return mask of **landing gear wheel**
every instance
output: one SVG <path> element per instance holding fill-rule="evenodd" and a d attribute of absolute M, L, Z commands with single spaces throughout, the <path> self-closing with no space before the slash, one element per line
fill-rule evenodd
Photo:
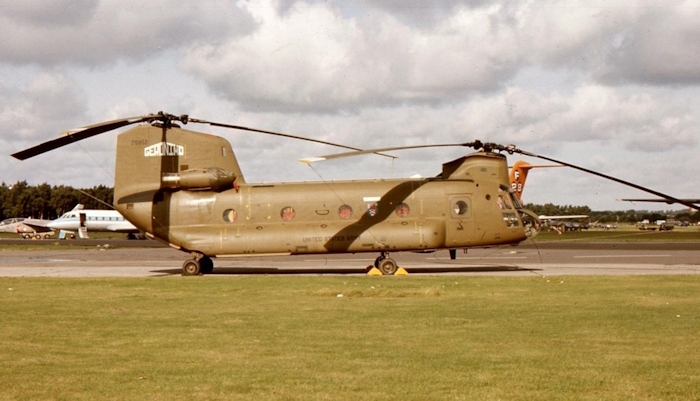
<path fill-rule="evenodd" d="M 183 263 L 182 270 L 182 275 L 185 276 L 195 276 L 200 274 L 201 270 L 201 266 L 199 262 L 195 259 L 188 259 Z"/>
<path fill-rule="evenodd" d="M 386 257 L 383 253 L 382 255 L 376 258 L 374 263 L 374 267 L 379 268 L 380 264 Z"/>
<path fill-rule="evenodd" d="M 203 274 L 211 274 L 213 271 L 214 265 L 212 259 L 206 256 L 204 256 L 199 260 L 200 268 L 200 272 Z"/>
<path fill-rule="evenodd" d="M 378 269 L 382 272 L 383 275 L 393 275 L 397 272 L 398 268 L 398 267 L 396 263 L 393 259 L 386 257 L 379 261 Z"/>

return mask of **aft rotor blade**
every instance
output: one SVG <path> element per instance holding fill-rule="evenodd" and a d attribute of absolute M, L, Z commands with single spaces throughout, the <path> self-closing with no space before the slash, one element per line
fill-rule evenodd
<path fill-rule="evenodd" d="M 24 160 L 81 140 L 113 130 L 124 126 L 149 120 L 154 117 L 150 115 L 148 116 L 142 116 L 119 119 L 92 125 L 72 130 L 62 132 L 60 137 L 40 144 L 30 148 L 12 154 L 12 156 L 20 160 Z"/>
<path fill-rule="evenodd" d="M 619 199 L 620 201 L 635 202 L 651 202 L 664 203 L 670 204 L 675 203 L 669 200 L 663 199 L 650 199 L 647 198 L 643 199 Z M 681 201 L 688 202 L 695 204 L 696 204 L 700 203 L 700 199 L 694 198 L 690 199 L 680 199 Z"/>
<path fill-rule="evenodd" d="M 471 147 L 478 149 L 482 147 L 482 143 L 479 141 L 475 141 L 477 142 L 463 143 L 440 144 L 424 145 L 402 146 L 381 148 L 340 153 L 316 157 L 312 157 L 300 159 L 301 162 L 310 163 L 327 160 L 348 157 L 357 156 L 366 154 L 383 152 L 424 148 L 447 147 Z"/>
<path fill-rule="evenodd" d="M 188 121 L 194 123 L 207 124 L 212 126 L 246 131 L 267 134 L 282 137 L 312 142 L 332 146 L 348 149 L 355 151 L 362 151 L 362 149 L 344 145 L 310 138 L 294 135 L 278 132 L 254 128 L 237 125 L 213 122 L 199 119 L 189 118 Z M 395 158 L 394 156 L 386 155 L 380 155 L 388 157 Z M 368 152 L 371 153 L 378 153 L 376 152 Z"/>
<path fill-rule="evenodd" d="M 671 196 L 645 187 L 611 176 L 562 161 L 521 150 L 516 148 L 510 150 L 514 153 L 518 153 L 524 155 L 538 158 L 552 162 L 561 164 L 571 168 L 575 169 L 594 175 L 622 184 L 660 197 L 671 203 L 677 203 L 696 210 L 700 210 L 700 206 L 682 199 L 679 199 Z"/>

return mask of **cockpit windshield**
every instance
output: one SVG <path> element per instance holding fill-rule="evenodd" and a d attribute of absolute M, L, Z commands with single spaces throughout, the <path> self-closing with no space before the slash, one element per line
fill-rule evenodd
<path fill-rule="evenodd" d="M 513 208 L 518 210 L 523 208 L 522 204 L 513 191 L 511 187 L 501 185 L 499 188 L 499 205 L 503 204 L 502 209 L 513 209 Z"/>

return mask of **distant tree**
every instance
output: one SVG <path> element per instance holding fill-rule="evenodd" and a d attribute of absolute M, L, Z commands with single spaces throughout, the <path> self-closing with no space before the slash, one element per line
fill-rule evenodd
<path fill-rule="evenodd" d="M 667 219 L 667 215 L 666 213 L 654 212 L 647 212 L 642 214 L 641 219 L 644 220 L 648 220 L 651 222 L 658 220 L 663 220 Z"/>
<path fill-rule="evenodd" d="M 10 217 L 5 212 L 5 208 L 6 200 L 9 196 L 9 192 L 10 190 L 6 183 L 2 182 L 0 186 L 0 220 L 3 220 Z"/>
<path fill-rule="evenodd" d="M 52 219 L 56 217 L 50 205 L 52 189 L 50 185 L 43 183 L 38 186 L 29 188 L 29 197 L 28 204 L 29 210 L 27 211 L 29 216 L 40 218 Z"/>
<path fill-rule="evenodd" d="M 51 194 L 50 205 L 57 217 L 72 209 L 79 203 L 78 201 L 77 192 L 71 187 L 62 185 L 54 187 Z"/>
<path fill-rule="evenodd" d="M 5 212 L 9 217 L 30 217 L 29 212 L 30 207 L 28 205 L 30 198 L 29 187 L 26 181 L 19 181 L 11 186 L 7 197 L 4 204 Z"/>
<path fill-rule="evenodd" d="M 86 189 L 80 189 L 78 197 L 80 202 L 88 209 L 111 209 L 113 197 L 113 189 L 102 185 L 101 185 Z"/>
<path fill-rule="evenodd" d="M 630 209 L 624 214 L 622 218 L 624 222 L 629 223 L 635 223 L 641 220 L 638 215 L 638 213 L 634 210 Z"/>
<path fill-rule="evenodd" d="M 564 215 L 575 215 L 584 214 L 589 215 L 592 213 L 591 209 L 587 206 L 578 206 L 568 205 L 562 206 L 549 203 L 542 205 L 536 205 L 531 203 L 527 203 L 524 207 L 530 210 L 539 215 L 559 216 Z"/>

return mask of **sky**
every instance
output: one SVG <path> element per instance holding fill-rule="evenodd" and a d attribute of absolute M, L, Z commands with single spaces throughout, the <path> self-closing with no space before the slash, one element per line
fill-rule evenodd
<path fill-rule="evenodd" d="M 700 1 L 564 1 L 406 0 L 308 1 L 65 0 L 0 0 L 0 182 L 63 185 L 83 188 L 113 184 L 116 132 L 106 133 L 20 163 L 9 154 L 57 137 L 59 132 L 103 121 L 163 111 L 213 121 L 293 134 L 365 149 L 407 145 L 483 141 L 505 144 L 614 176 L 680 198 L 700 198 L 699 178 L 692 170 L 700 154 Z M 232 143 L 247 182 L 307 181 L 437 175 L 443 163 L 465 155 L 465 148 L 440 148 L 395 152 L 396 160 L 370 155 L 306 165 L 297 159 L 338 152 L 337 148 L 302 141 L 189 124 L 187 128 L 224 136 Z M 522 200 L 539 204 L 586 205 L 595 210 L 683 209 L 679 206 L 620 202 L 621 198 L 648 198 L 652 195 L 568 168 L 532 170 Z M 542 165 L 541 160 L 509 154 L 509 163 L 519 159 Z"/>

